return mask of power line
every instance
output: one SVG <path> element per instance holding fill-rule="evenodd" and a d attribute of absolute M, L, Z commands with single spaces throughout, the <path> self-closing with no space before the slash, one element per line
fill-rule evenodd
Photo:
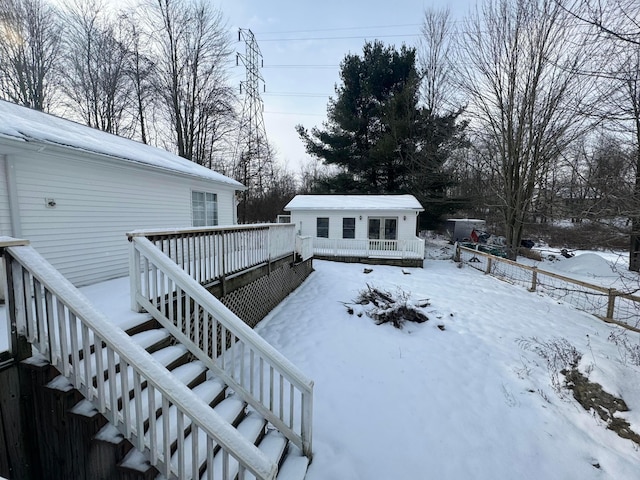
<path fill-rule="evenodd" d="M 378 35 L 362 35 L 352 36 L 330 37 L 310 37 L 288 38 L 262 39 L 261 42 L 277 42 L 298 41 L 321 40 L 343 40 L 356 39 L 379 38 L 386 38 L 409 37 L 419 37 L 422 35 L 419 33 L 413 33 L 411 34 L 400 34 Z"/>
<path fill-rule="evenodd" d="M 391 28 L 418 27 L 422 24 L 398 24 L 396 25 L 383 25 L 352 27 L 339 27 L 331 28 L 313 29 L 299 30 L 279 31 L 255 32 L 261 35 L 281 34 L 302 33 L 322 32 L 337 31 L 364 30 L 368 29 Z"/>
<path fill-rule="evenodd" d="M 326 114 L 303 113 L 297 112 L 288 112 L 270 111 L 266 111 L 263 113 L 267 114 L 284 115 L 309 116 L 322 117 L 326 116 Z"/>
<path fill-rule="evenodd" d="M 265 65 L 261 68 L 288 68 L 292 69 L 299 68 L 308 68 L 331 69 L 338 68 L 340 65 L 319 64 L 313 65 L 315 64 L 273 64 L 271 65 Z"/>
<path fill-rule="evenodd" d="M 279 96 L 288 97 L 286 96 L 293 97 L 313 97 L 322 98 L 329 97 L 334 94 L 313 93 L 301 92 L 263 92 L 262 95 L 265 96 Z"/>

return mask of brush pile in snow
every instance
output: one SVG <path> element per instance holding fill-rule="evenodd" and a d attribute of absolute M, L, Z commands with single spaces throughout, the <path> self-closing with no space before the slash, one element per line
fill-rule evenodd
<path fill-rule="evenodd" d="M 390 323 L 396 328 L 401 329 L 406 321 L 418 323 L 424 323 L 430 319 L 419 309 L 429 306 L 428 300 L 412 301 L 409 293 L 398 289 L 395 294 L 388 291 L 377 288 L 367 284 L 367 288 L 360 291 L 357 298 L 353 301 L 353 305 L 365 307 L 362 310 L 358 309 L 357 313 L 351 304 L 345 304 L 350 315 L 356 313 L 359 317 L 364 313 L 378 324 Z"/>

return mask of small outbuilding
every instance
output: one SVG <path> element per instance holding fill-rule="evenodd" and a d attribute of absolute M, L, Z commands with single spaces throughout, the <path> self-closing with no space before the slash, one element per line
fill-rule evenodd
<path fill-rule="evenodd" d="M 313 238 L 314 254 L 315 258 L 328 258 L 346 261 L 359 261 L 367 263 L 386 263 L 421 266 L 424 255 L 424 241 L 417 237 L 417 217 L 424 209 L 413 195 L 297 195 L 283 209 L 291 214 L 290 222 L 295 224 L 299 235 Z"/>
<path fill-rule="evenodd" d="M 100 131 L 74 122 L 0 100 L 0 235 L 27 239 L 56 268 L 77 286 L 128 275 L 128 242 L 125 234 L 131 230 L 226 225 L 236 224 L 236 192 L 246 189 L 239 182 L 164 150 Z"/>
<path fill-rule="evenodd" d="M 450 240 L 452 243 L 471 240 L 471 235 L 473 230 L 480 231 L 486 231 L 486 221 L 479 219 L 471 219 L 465 218 L 463 219 L 448 219 L 446 222 L 446 230 Z"/>

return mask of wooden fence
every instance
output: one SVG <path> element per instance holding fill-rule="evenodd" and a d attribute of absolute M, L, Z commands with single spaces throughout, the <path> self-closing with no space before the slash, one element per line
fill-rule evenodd
<path fill-rule="evenodd" d="M 539 292 L 561 301 L 568 303 L 609 323 L 613 323 L 634 331 L 640 332 L 640 297 L 627 292 L 623 292 L 612 288 L 607 288 L 529 266 L 483 252 L 458 245 L 456 249 L 456 261 L 460 261 L 476 269 L 510 283 L 523 286 L 532 292 Z"/>

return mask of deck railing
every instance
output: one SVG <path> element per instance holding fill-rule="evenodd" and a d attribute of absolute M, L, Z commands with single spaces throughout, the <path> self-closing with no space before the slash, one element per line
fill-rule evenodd
<path fill-rule="evenodd" d="M 312 257 L 313 257 L 313 237 L 309 236 L 296 236 L 296 253 L 300 256 L 302 261 L 305 261 Z"/>
<path fill-rule="evenodd" d="M 323 256 L 346 257 L 364 257 L 414 259 L 424 258 L 424 240 L 420 239 L 404 240 L 362 239 L 342 239 L 320 238 L 313 238 L 313 250 L 315 255 Z"/>
<path fill-rule="evenodd" d="M 492 255 L 478 250 L 457 245 L 456 258 L 471 267 L 511 283 L 523 286 L 533 292 L 537 291 L 556 299 L 573 305 L 580 310 L 584 311 L 610 323 L 615 323 L 628 329 L 640 332 L 640 297 L 631 293 L 623 292 L 578 280 L 534 267 L 520 264 L 514 261 Z"/>
<path fill-rule="evenodd" d="M 136 303 L 150 313 L 215 374 L 219 376 L 242 398 L 311 458 L 313 382 L 305 377 L 296 367 L 250 328 L 192 277 L 144 236 L 131 236 L 131 278 L 135 288 L 133 294 Z"/>
<path fill-rule="evenodd" d="M 31 247 L 4 237 L 0 239 L 0 252 L 4 255 L 9 296 L 8 309 L 14 343 L 20 337 L 24 338 L 82 393 L 115 427 L 141 451 L 148 451 L 150 461 L 167 478 L 187 478 L 189 471 L 197 471 L 204 463 L 210 479 L 215 469 L 218 478 L 233 479 L 229 466 L 234 458 L 239 464 L 239 478 L 244 479 L 250 474 L 261 479 L 274 479 L 277 469 L 256 446 L 247 443 L 235 429 L 182 383 L 174 380 L 152 356 L 95 309 L 81 293 Z M 220 449 L 214 463 L 214 452 L 217 445 Z M 188 436 L 194 441 L 185 441 Z"/>
<path fill-rule="evenodd" d="M 295 246 L 295 224 L 258 224 L 215 227 L 186 228 L 167 231 L 147 230 L 137 230 L 127 234 L 130 240 L 136 237 L 145 237 L 200 284 L 207 285 L 234 274 L 293 254 Z"/>

